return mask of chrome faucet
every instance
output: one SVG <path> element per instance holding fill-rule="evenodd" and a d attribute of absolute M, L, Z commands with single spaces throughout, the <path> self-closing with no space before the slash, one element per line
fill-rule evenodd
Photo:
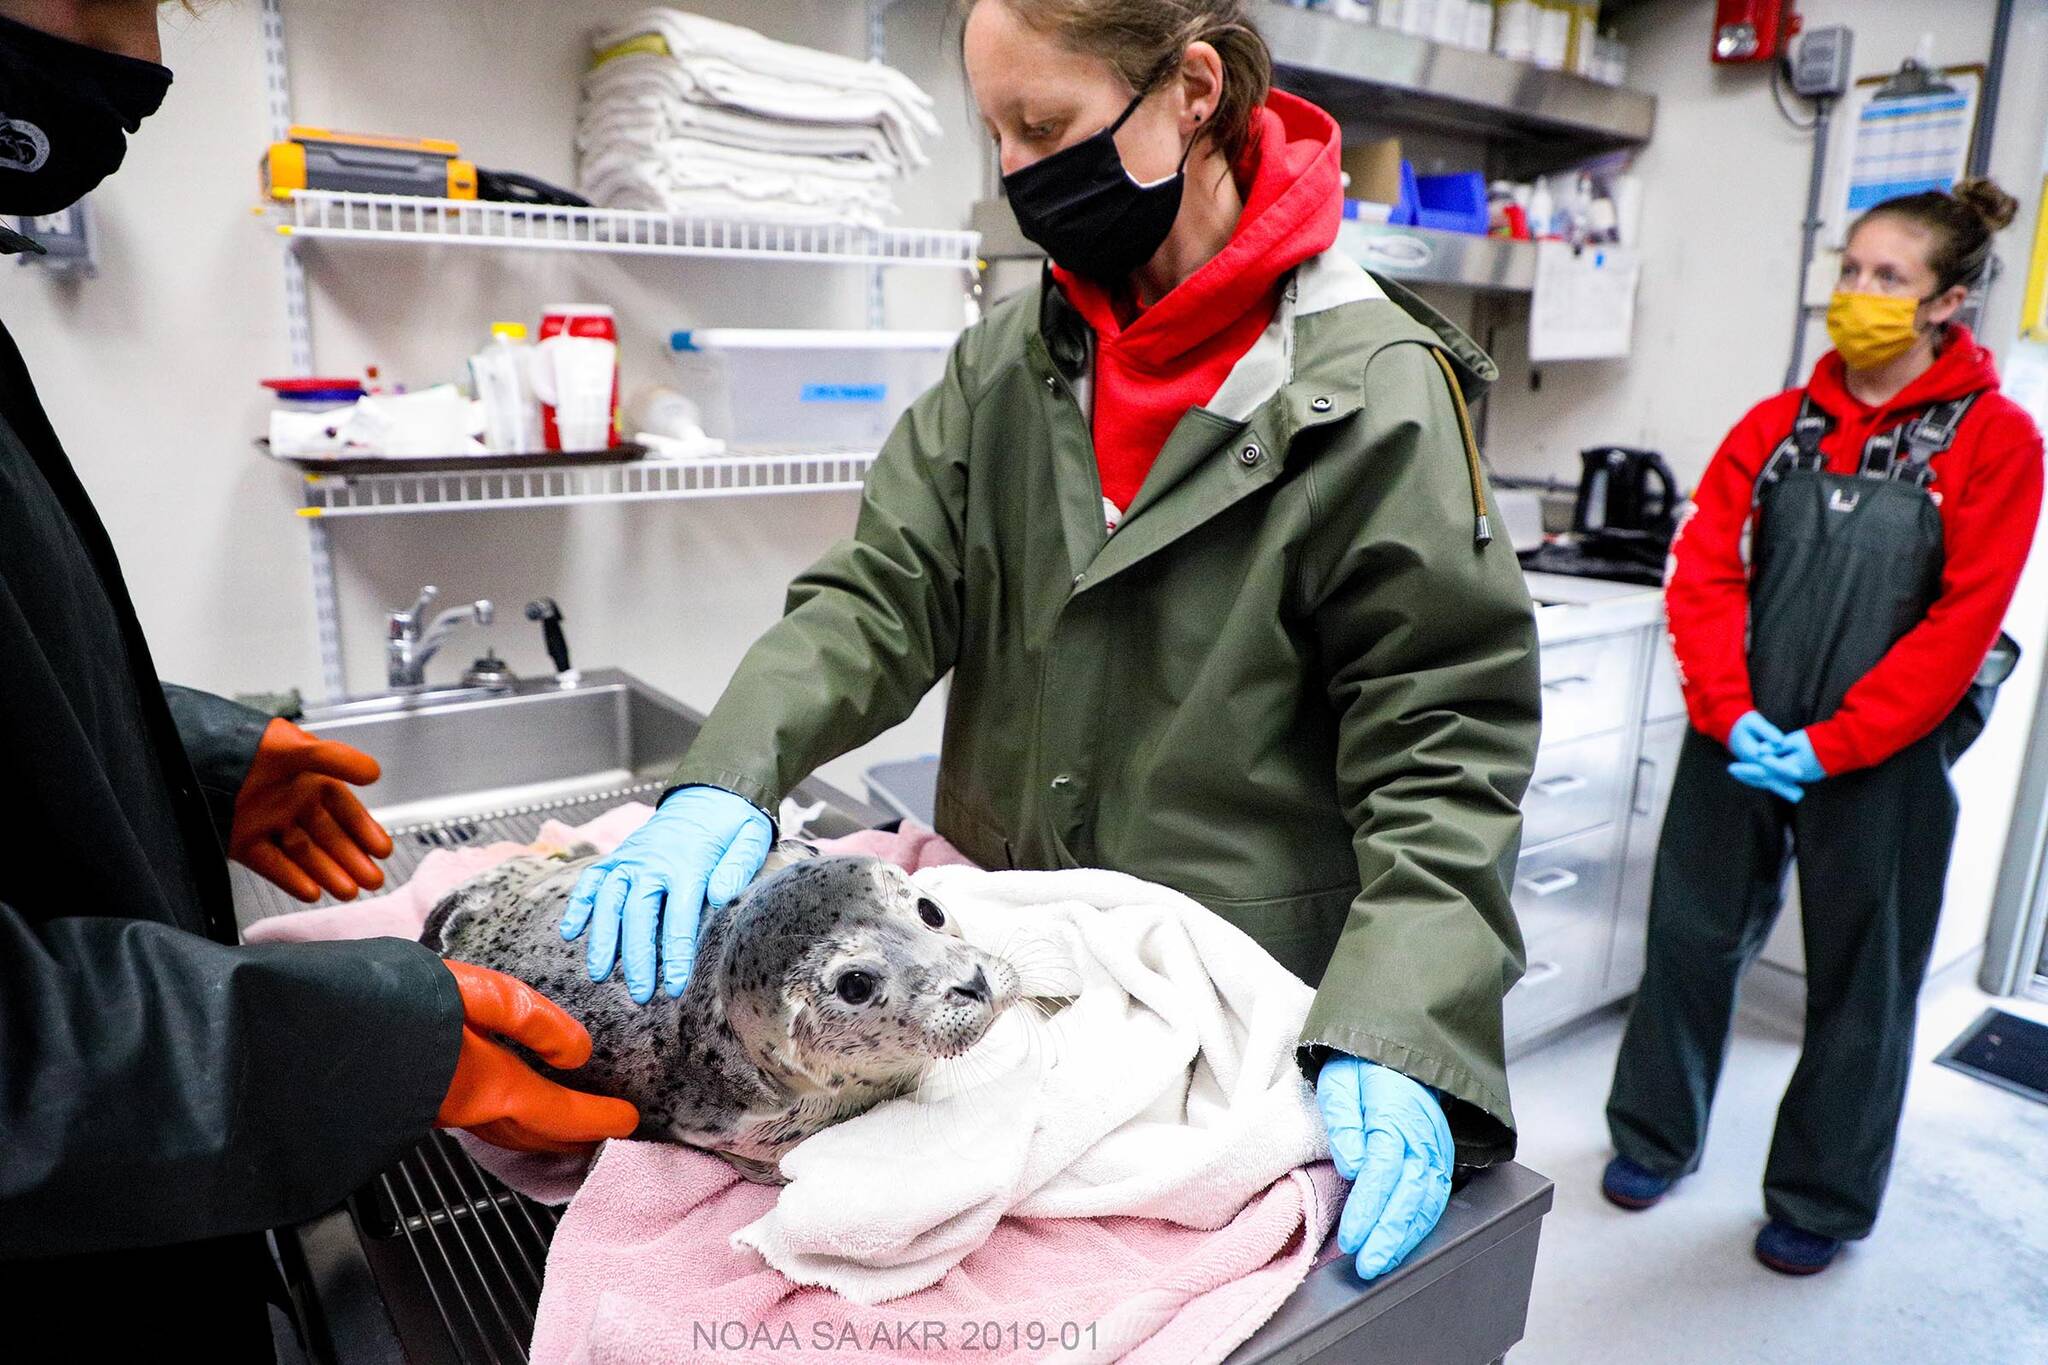
<path fill-rule="evenodd" d="M 430 584 L 423 589 L 412 608 L 388 613 L 387 684 L 391 690 L 416 689 L 425 686 L 424 670 L 454 628 L 469 622 L 484 627 L 492 622 L 495 608 L 487 598 L 441 612 L 423 627 L 427 613 L 438 594 L 438 588 Z"/>

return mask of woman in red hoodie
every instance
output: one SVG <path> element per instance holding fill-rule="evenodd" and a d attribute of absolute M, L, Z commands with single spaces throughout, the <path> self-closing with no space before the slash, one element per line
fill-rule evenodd
<path fill-rule="evenodd" d="M 1337 1170 L 1352 1182 L 1337 1240 L 1368 1279 L 1401 1262 L 1439 1220 L 1457 1174 L 1511 1158 L 1515 1141 L 1503 1051 L 1503 997 L 1525 962 L 1508 888 L 1540 717 L 1537 641 L 1528 595 L 1510 546 L 1492 538 L 1462 393 L 1492 377 L 1492 363 L 1456 329 L 1334 248 L 1342 212 L 1338 127 L 1321 109 L 1269 87 L 1270 57 L 1240 0 L 964 0 L 964 64 L 1019 224 L 1053 262 L 1037 286 L 1002 300 L 955 344 L 944 378 L 898 422 L 867 481 L 856 531 L 792 585 L 787 613 L 753 646 L 709 716 L 654 818 L 581 883 L 563 924 L 602 977 L 620 952 L 637 998 L 683 987 L 701 906 L 726 904 L 762 864 L 779 798 L 804 775 L 900 721 L 943 676 L 952 675 L 934 814 L 939 831 L 985 868 L 1111 868 L 1183 891 L 1314 986 L 1294 1058 L 1316 1091 Z"/>
<path fill-rule="evenodd" d="M 1607 1113 L 1617 1152 L 1602 1185 L 1612 1203 L 1644 1209 L 1697 1164 L 1741 972 L 1762 946 L 1781 902 L 1788 857 L 1797 853 L 1808 987 L 1805 1045 L 1782 1105 L 1764 1182 L 1769 1220 L 1755 1242 L 1758 1259 L 1783 1273 L 1815 1273 L 1873 1225 L 1888 1174 L 1911 1056 L 1917 993 L 1931 951 L 1958 809 L 1948 767 L 1982 729 L 1993 694 L 2017 655 L 1999 628 L 2032 542 L 2042 494 L 2042 438 L 2026 412 L 2000 394 L 1992 357 L 1955 318 L 2016 203 L 1987 180 L 1880 202 L 1852 227 L 1827 322 L 1837 348 L 1819 359 L 1809 385 L 1761 402 L 1731 432 L 1707 470 L 1672 548 L 1666 591 L 1670 631 L 1692 720 L 1657 858 L 1647 968 L 1623 1041 Z"/>

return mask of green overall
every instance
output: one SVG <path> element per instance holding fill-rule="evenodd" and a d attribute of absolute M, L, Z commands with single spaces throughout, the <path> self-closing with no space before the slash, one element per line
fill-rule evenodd
<path fill-rule="evenodd" d="M 1797 854 L 1807 981 L 1804 1045 L 1781 1106 L 1763 1184 L 1769 1216 L 1826 1237 L 1863 1238 L 1874 1223 L 1891 1162 L 1912 1052 L 1917 993 L 1932 947 L 1958 809 L 1947 769 L 1982 730 L 1997 689 L 2017 658 L 2017 646 L 2002 635 L 1963 701 L 1934 732 L 1878 765 L 1817 782 L 1796 805 L 1734 779 L 1727 749 L 1695 730 L 1686 736 L 1658 852 L 1651 899 L 1647 964 L 1621 1047 L 1606 1115 L 1617 1152 L 1659 1174 L 1680 1175 L 1696 1168 L 1729 1034 L 1738 978 L 1763 946 L 1782 901 L 1789 860 Z M 1939 593 L 1944 549 L 1929 460 L 1949 444 L 1974 395 L 1936 406 L 1902 427 L 1871 439 L 1856 475 L 1826 474 L 1819 446 L 1830 421 L 1809 399 L 1759 479 L 1754 525 L 1749 664 L 1757 710 L 1787 733 L 1827 718 L 1892 645 L 1924 617 Z"/>

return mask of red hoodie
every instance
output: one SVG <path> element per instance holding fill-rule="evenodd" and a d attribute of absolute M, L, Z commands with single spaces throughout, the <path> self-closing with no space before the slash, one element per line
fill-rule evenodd
<path fill-rule="evenodd" d="M 1834 715 L 1808 728 L 1817 760 L 1830 775 L 1878 764 L 1931 732 L 1960 701 L 1995 639 L 2031 546 L 2042 496 L 2042 437 L 2027 413 L 2000 393 L 1992 355 L 1958 326 L 1931 368 L 1887 403 L 1871 408 L 1847 392 L 1842 358 L 1832 350 L 1818 361 L 1807 389 L 1785 391 L 1755 406 L 1728 435 L 1703 476 L 1672 547 L 1666 586 L 1667 615 L 1691 718 L 1695 727 L 1724 744 L 1735 722 L 1753 707 L 1747 652 L 1749 580 L 1740 545 L 1760 467 L 1791 429 L 1803 391 L 1837 424 L 1821 445 L 1831 473 L 1855 473 L 1866 441 L 1938 402 L 1989 389 L 1970 409 L 1950 448 L 1932 461 L 1945 547 L 1940 592 L 1928 613 L 1851 689 Z"/>
<path fill-rule="evenodd" d="M 1120 511 L 1128 507 L 1172 429 L 1189 409 L 1206 403 L 1270 322 L 1286 272 L 1332 245 L 1341 219 L 1340 133 L 1330 116 L 1306 101 L 1276 89 L 1254 116 L 1246 148 L 1232 169 L 1245 203 L 1229 243 L 1220 253 L 1150 306 L 1139 308 L 1126 285 L 1109 289 L 1054 266 L 1054 276 L 1073 305 L 1096 333 L 1092 426 L 1102 493 Z"/>

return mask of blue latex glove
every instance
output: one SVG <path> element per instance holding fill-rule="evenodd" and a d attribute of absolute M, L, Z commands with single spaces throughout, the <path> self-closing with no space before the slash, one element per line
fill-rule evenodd
<path fill-rule="evenodd" d="M 631 997 L 643 1005 L 654 997 L 658 945 L 662 984 L 671 998 L 682 994 L 693 966 L 698 924 L 704 907 L 721 908 L 737 897 L 763 866 L 774 836 L 770 821 L 752 804 L 727 790 L 709 786 L 689 786 L 671 794 L 648 821 L 620 844 L 613 854 L 588 868 L 574 887 L 560 931 L 567 941 L 590 929 L 586 964 L 592 981 L 609 977 L 622 940 L 625 974 Z"/>
<path fill-rule="evenodd" d="M 1804 728 L 1786 736 L 1776 747 L 1774 752 L 1763 759 L 1764 766 L 1780 772 L 1802 784 L 1812 784 L 1825 779 L 1828 775 L 1817 759 L 1812 743 Z"/>
<path fill-rule="evenodd" d="M 1795 803 L 1803 797 L 1806 786 L 1825 779 L 1827 774 L 1818 761 L 1806 730 L 1802 729 L 1782 738 L 1757 760 L 1730 765 L 1731 775 L 1751 786 L 1774 793 Z"/>
<path fill-rule="evenodd" d="M 1780 769 L 1762 761 L 1732 763 L 1727 768 L 1731 776 L 1748 786 L 1774 794 L 1790 802 L 1797 803 L 1805 794 L 1804 788 Z"/>
<path fill-rule="evenodd" d="M 1443 1110 L 1431 1091 L 1399 1072 L 1359 1058 L 1339 1055 L 1323 1063 L 1315 1087 L 1337 1171 L 1352 1184 L 1339 1220 L 1338 1244 L 1341 1251 L 1355 1255 L 1358 1276 L 1369 1281 L 1398 1265 L 1436 1225 L 1449 1201 L 1453 1144 Z"/>
<path fill-rule="evenodd" d="M 1758 711 L 1751 710 L 1738 719 L 1729 736 L 1727 747 L 1738 761 L 1745 764 L 1755 764 L 1774 754 L 1787 737 Z"/>

